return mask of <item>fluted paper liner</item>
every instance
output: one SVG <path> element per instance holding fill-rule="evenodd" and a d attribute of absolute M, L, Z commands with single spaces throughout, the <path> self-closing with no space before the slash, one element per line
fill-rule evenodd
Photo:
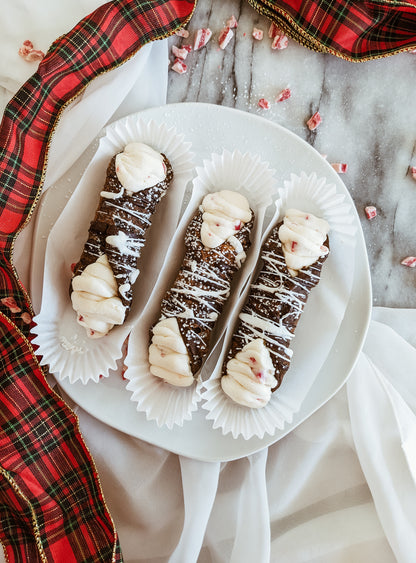
<path fill-rule="evenodd" d="M 31 330 L 35 334 L 34 343 L 39 347 L 37 352 L 41 357 L 40 364 L 49 366 L 49 370 L 59 379 L 68 377 L 71 382 L 79 380 L 85 383 L 91 380 L 98 382 L 101 376 L 107 377 L 122 354 L 122 345 L 150 295 L 164 259 L 167 247 L 176 227 L 186 186 L 192 178 L 194 166 L 190 143 L 173 129 L 152 120 L 145 121 L 133 115 L 107 126 L 96 152 L 69 201 L 50 233 L 46 249 L 44 281 L 40 313 L 34 319 L 36 326 Z M 89 225 L 95 213 L 99 200 L 99 193 L 103 190 L 107 167 L 113 155 L 123 150 L 128 142 L 142 142 L 165 154 L 171 163 L 175 177 L 156 210 L 140 260 L 140 273 L 134 287 L 132 307 L 125 323 L 112 329 L 106 336 L 98 339 L 89 339 L 84 328 L 77 323 L 76 314 L 72 307 L 69 291 L 71 276 L 71 264 L 78 261 L 87 238 Z"/>
<path fill-rule="evenodd" d="M 210 160 L 205 160 L 202 167 L 197 167 L 190 200 L 167 253 L 167 257 L 157 284 L 146 308 L 138 319 L 130 335 L 128 353 L 125 362 L 127 366 L 125 376 L 129 381 L 126 388 L 132 392 L 131 399 L 137 403 L 137 410 L 146 414 L 148 420 L 154 420 L 158 426 L 166 426 L 171 429 L 175 424 L 181 426 L 186 420 L 190 420 L 199 403 L 201 383 L 205 376 L 204 365 L 195 383 L 188 388 L 179 388 L 164 382 L 149 372 L 148 351 L 151 327 L 159 320 L 161 302 L 165 293 L 170 287 L 181 265 L 184 252 L 184 236 L 187 227 L 202 201 L 203 197 L 208 193 L 226 189 L 241 192 L 248 200 L 251 208 L 255 214 L 255 221 L 252 234 L 252 245 L 247 254 L 247 259 L 238 273 L 234 276 L 231 295 L 217 324 L 214 334 L 217 341 L 225 329 L 228 316 L 240 294 L 242 286 L 247 279 L 256 261 L 263 225 L 265 210 L 271 204 L 275 186 L 274 176 L 267 163 L 261 161 L 259 156 L 246 153 L 224 151 L 222 154 L 213 154 Z"/>
<path fill-rule="evenodd" d="M 287 209 L 296 208 L 326 219 L 330 225 L 329 240 L 331 253 L 323 265 L 320 282 L 312 290 L 298 323 L 291 345 L 294 357 L 280 387 L 273 393 L 268 404 L 261 409 L 253 409 L 239 405 L 233 401 L 222 391 L 220 380 L 223 362 L 228 351 L 234 327 L 249 290 L 249 283 L 233 311 L 224 339 L 224 345 L 210 379 L 205 382 L 202 392 L 203 408 L 208 411 L 206 418 L 212 421 L 214 429 L 219 428 L 224 434 L 231 433 L 234 438 L 241 436 L 246 440 L 254 436 L 261 438 L 266 434 L 273 435 L 277 429 L 283 429 L 286 423 L 292 422 L 293 416 L 299 409 L 321 368 L 333 344 L 344 316 L 351 292 L 354 272 L 356 228 L 350 205 L 345 202 L 345 196 L 337 192 L 336 186 L 313 174 L 302 173 L 298 176 L 292 174 L 290 178 L 278 192 L 276 211 L 263 237 L 263 243 L 272 228 L 282 220 Z"/>

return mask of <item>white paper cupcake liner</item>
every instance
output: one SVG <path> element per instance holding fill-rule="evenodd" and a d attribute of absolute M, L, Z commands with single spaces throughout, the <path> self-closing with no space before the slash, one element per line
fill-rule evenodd
<path fill-rule="evenodd" d="M 49 370 L 59 379 L 69 378 L 71 383 L 80 380 L 85 383 L 91 380 L 97 382 L 101 377 L 107 377 L 122 354 L 122 345 L 150 295 L 164 259 L 167 247 L 176 227 L 186 186 L 192 178 L 194 166 L 190 145 L 175 129 L 151 120 L 145 121 L 133 115 L 107 127 L 96 152 L 69 201 L 50 233 L 46 249 L 44 280 L 40 313 L 33 319 L 36 324 L 32 331 L 36 336 L 33 342 L 39 346 L 38 353 L 41 357 L 40 364 L 49 366 Z M 140 274 L 135 284 L 131 310 L 125 323 L 112 329 L 106 336 L 98 339 L 89 339 L 84 328 L 77 323 L 76 314 L 72 307 L 69 291 L 71 276 L 71 264 L 78 261 L 88 235 L 88 228 L 97 208 L 100 192 L 103 188 L 108 164 L 113 155 L 124 149 L 126 143 L 140 141 L 165 154 L 172 164 L 174 178 L 167 193 L 158 206 L 140 260 Z"/>
<path fill-rule="evenodd" d="M 330 254 L 323 267 L 320 282 L 311 292 L 292 341 L 293 359 L 280 387 L 273 393 L 268 405 L 259 409 L 252 409 L 236 404 L 222 391 L 220 380 L 223 361 L 228 351 L 234 326 L 249 291 L 249 283 L 233 311 L 224 340 L 224 344 L 211 378 L 205 382 L 202 392 L 203 408 L 208 411 L 206 418 L 212 421 L 213 427 L 221 429 L 223 434 L 231 433 L 234 438 L 241 436 L 246 439 L 256 436 L 262 439 L 265 434 L 273 435 L 278 429 L 283 429 L 286 423 L 291 423 L 326 359 L 335 339 L 344 316 L 352 287 L 355 257 L 355 224 L 350 205 L 344 202 L 345 196 L 337 192 L 335 185 L 328 185 L 325 178 L 317 178 L 316 174 L 307 175 L 303 173 L 299 176 L 293 175 L 278 192 L 279 198 L 276 202 L 276 211 L 263 237 L 263 242 L 277 223 L 281 221 L 287 209 L 296 208 L 326 219 L 330 225 Z"/>
<path fill-rule="evenodd" d="M 239 296 L 242 287 L 255 263 L 261 237 L 265 210 L 271 204 L 275 186 L 274 176 L 267 163 L 261 161 L 258 156 L 245 153 L 225 151 L 221 154 L 214 154 L 210 160 L 204 161 L 203 166 L 197 168 L 190 199 L 167 253 L 167 257 L 157 284 L 147 306 L 133 328 L 129 340 L 129 350 L 125 362 L 127 367 L 125 378 L 129 380 L 126 388 L 132 392 L 131 399 L 137 403 L 137 410 L 146 414 L 148 420 L 153 420 L 160 426 L 166 425 L 169 429 L 175 424 L 181 426 L 186 420 L 190 420 L 200 400 L 200 382 L 211 363 L 210 358 L 205 361 L 198 382 L 188 388 L 178 388 L 165 383 L 150 373 L 148 359 L 149 332 L 154 323 L 158 320 L 160 312 L 160 303 L 181 265 L 184 248 L 184 235 L 188 225 L 206 194 L 225 189 L 237 191 L 246 196 L 255 215 L 255 221 L 252 236 L 252 246 L 248 252 L 246 261 L 233 280 L 233 291 L 215 328 L 215 336 L 218 340 L 225 329 L 227 317 Z"/>

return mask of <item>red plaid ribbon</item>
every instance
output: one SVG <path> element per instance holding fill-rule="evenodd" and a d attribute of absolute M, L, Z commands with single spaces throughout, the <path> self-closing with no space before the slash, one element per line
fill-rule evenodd
<path fill-rule="evenodd" d="M 12 263 L 12 247 L 17 234 L 29 219 L 41 191 L 51 134 L 64 107 L 85 88 L 92 79 L 124 62 L 147 42 L 165 37 L 188 21 L 195 7 L 192 0 L 155 0 L 151 2 L 120 0 L 103 5 L 52 45 L 37 71 L 13 98 L 6 108 L 0 129 L 0 350 L 2 373 L 0 384 L 0 413 L 2 430 L 0 440 L 0 496 L 1 510 L 0 537 L 9 562 L 63 562 L 67 563 L 121 561 L 122 557 L 117 535 L 103 498 L 94 464 L 80 434 L 76 417 L 47 384 L 27 337 L 29 330 L 28 319 L 32 312 L 29 297 L 16 277 Z"/>
<path fill-rule="evenodd" d="M 416 49 L 416 0 L 382 0 L 247 0 L 255 9 L 273 21 L 289 35 L 303 45 L 311 49 L 332 54 L 351 61 L 363 61 L 395 54 L 407 50 Z"/>
<path fill-rule="evenodd" d="M 48 386 L 27 338 L 32 311 L 28 295 L 18 280 L 12 264 L 13 241 L 29 219 L 41 191 L 50 137 L 65 106 L 97 76 L 123 63 L 147 42 L 165 37 L 187 22 L 192 14 L 196 0 L 119 0 L 103 5 L 52 45 L 38 70 L 20 90 L 7 106 L 0 128 L 0 351 L 2 373 L 0 384 L 0 412 L 2 427 L 0 438 L 0 495 L 1 511 L 0 536 L 9 562 L 87 562 L 122 561 L 117 535 L 104 501 L 94 465 L 80 434 L 76 416 Z M 363 60 L 388 55 L 416 47 L 416 2 L 388 0 L 355 2 L 334 0 L 249 0 L 255 9 L 276 23 L 303 45 L 351 60 Z"/>

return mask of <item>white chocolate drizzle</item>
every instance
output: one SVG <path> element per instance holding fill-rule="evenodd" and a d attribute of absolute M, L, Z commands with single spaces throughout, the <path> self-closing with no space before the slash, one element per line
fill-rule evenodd
<path fill-rule="evenodd" d="M 276 384 L 289 365 L 293 352 L 289 346 L 294 334 L 298 319 L 302 313 L 310 290 L 317 284 L 320 278 L 320 269 L 316 264 L 319 257 L 328 255 L 329 250 L 326 246 L 322 249 L 322 233 L 314 233 L 314 252 L 318 247 L 318 255 L 312 263 L 307 265 L 300 276 L 298 271 L 296 277 L 286 262 L 283 246 L 279 238 L 280 232 L 279 227 L 275 227 L 262 249 L 260 257 L 263 263 L 255 282 L 251 284 L 249 297 L 239 315 L 239 323 L 232 339 L 238 343 L 236 357 L 228 359 L 226 371 L 227 375 L 223 375 L 221 383 L 225 392 L 237 403 L 256 408 L 267 404 L 266 396 L 270 397 L 270 389 L 258 390 L 262 382 L 261 378 L 253 384 L 251 371 L 241 367 L 237 360 L 241 357 L 242 352 L 249 349 L 253 342 L 263 342 L 275 366 L 282 366 L 282 374 L 275 372 Z M 311 224 L 316 226 L 320 221 L 308 214 L 307 222 L 312 217 Z M 325 231 L 324 241 L 327 235 Z"/>

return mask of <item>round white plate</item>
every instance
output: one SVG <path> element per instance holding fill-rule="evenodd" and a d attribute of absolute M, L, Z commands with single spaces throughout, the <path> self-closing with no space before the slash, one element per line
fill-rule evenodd
<path fill-rule="evenodd" d="M 58 382 L 68 396 L 89 413 L 104 422 L 122 431 L 173 452 L 197 459 L 208 461 L 226 461 L 246 456 L 275 442 L 287 434 L 333 396 L 347 380 L 363 344 L 370 319 L 372 297 L 368 260 L 360 222 L 350 195 L 338 175 L 313 147 L 289 131 L 261 117 L 226 107 L 199 103 L 185 103 L 168 105 L 143 111 L 138 114 L 142 119 L 151 119 L 173 126 L 191 142 L 197 167 L 214 152 L 220 152 L 225 149 L 259 154 L 275 171 L 280 186 L 291 174 L 312 173 L 325 177 L 329 183 L 333 183 L 351 205 L 356 228 L 355 267 L 352 291 L 346 309 L 344 318 L 330 350 L 313 386 L 292 421 L 272 436 L 268 435 L 261 439 L 256 437 L 247 440 L 222 434 L 221 429 L 214 430 L 210 421 L 206 420 L 206 411 L 200 408 L 183 427 L 175 427 L 171 430 L 165 427 L 158 427 L 155 422 L 146 420 L 146 414 L 136 411 L 136 405 L 130 400 L 131 394 L 126 388 L 126 383 L 117 372 L 97 383 L 71 383 L 67 380 Z M 63 208 L 68 195 L 68 183 L 74 190 L 76 182 L 66 178 L 67 188 L 48 191 L 37 216 L 37 242 L 34 252 L 32 279 L 32 292 L 39 295 L 39 285 L 42 279 L 40 272 L 43 262 L 45 238 L 51 227 L 51 213 Z M 75 166 L 76 173 L 87 165 L 92 153 L 88 150 L 86 154 Z"/>

